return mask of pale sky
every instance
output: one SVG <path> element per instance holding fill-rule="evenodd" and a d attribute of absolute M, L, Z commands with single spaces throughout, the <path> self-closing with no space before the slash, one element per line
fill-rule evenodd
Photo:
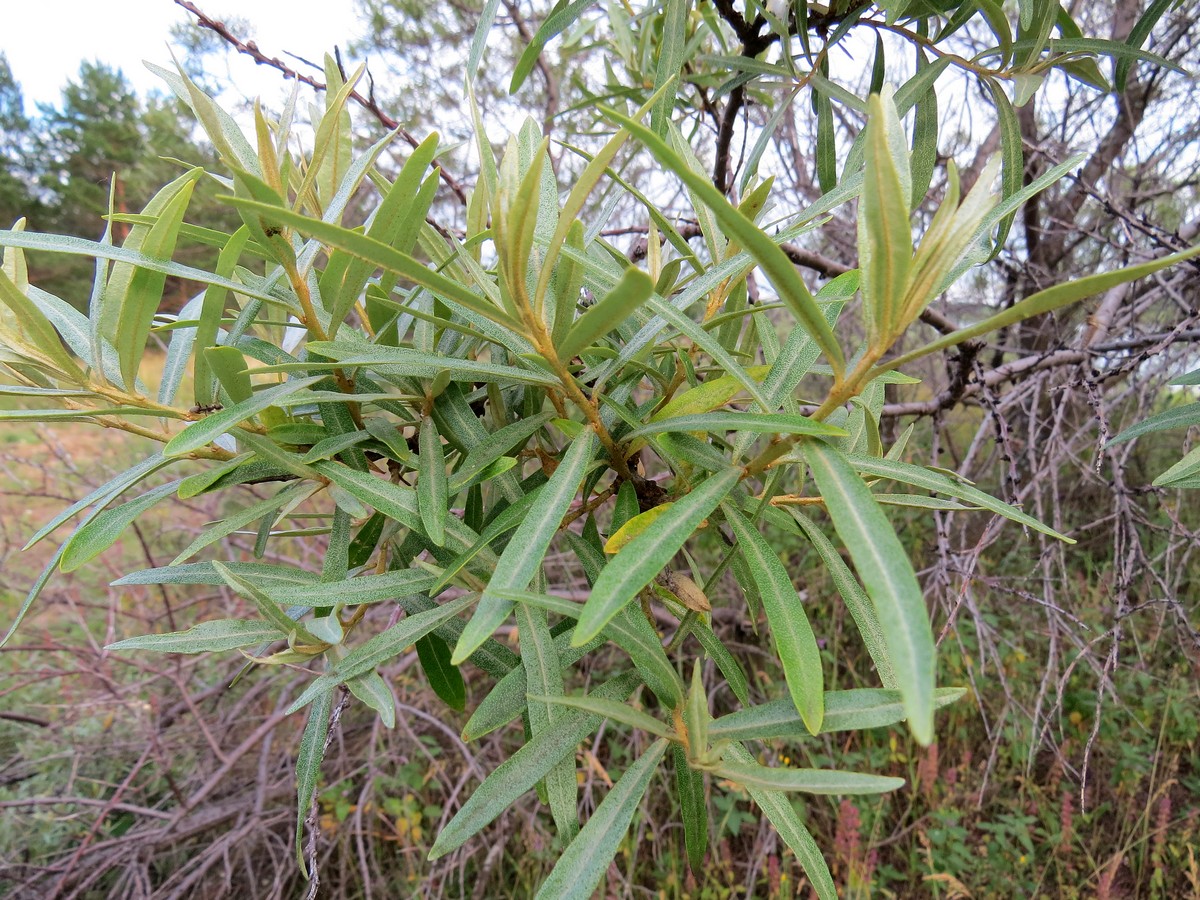
<path fill-rule="evenodd" d="M 172 64 L 168 45 L 171 25 L 193 19 L 190 14 L 170 0 L 0 0 L 4 8 L 0 47 L 23 91 L 27 110 L 32 114 L 35 102 L 57 103 L 62 87 L 76 75 L 82 60 L 98 60 L 120 69 L 140 93 L 166 86 L 143 66 L 144 59 L 169 68 Z M 285 50 L 318 63 L 336 44 L 344 48 L 360 31 L 353 0 L 320 0 L 319 4 L 293 0 L 194 0 L 197 7 L 216 19 L 233 14 L 251 23 L 251 37 L 268 56 L 276 56 L 298 69 L 302 67 L 285 55 Z M 274 98 L 284 90 L 282 77 L 275 70 L 254 64 L 248 57 L 238 54 L 230 60 L 230 76 L 244 95 Z M 225 77 L 219 69 L 213 75 Z"/>

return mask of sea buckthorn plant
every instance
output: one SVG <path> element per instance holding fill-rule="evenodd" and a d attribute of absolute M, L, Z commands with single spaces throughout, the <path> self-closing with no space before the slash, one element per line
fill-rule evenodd
<path fill-rule="evenodd" d="M 526 743 L 466 796 L 431 848 L 435 859 L 468 843 L 524 794 L 536 789 L 548 810 L 561 854 L 539 897 L 591 897 L 649 790 L 675 792 L 692 868 L 705 859 L 713 792 L 744 789 L 795 855 L 819 897 L 834 898 L 836 887 L 795 796 L 906 791 L 904 780 L 872 772 L 765 765 L 757 742 L 894 725 L 925 745 L 937 737 L 936 711 L 965 690 L 940 684 L 927 600 L 888 509 L 981 509 L 1065 541 L 1068 537 L 946 471 L 905 461 L 906 433 L 887 441 L 879 420 L 887 387 L 913 385 L 910 364 L 1199 255 L 1199 247 L 1052 286 L 928 341 L 918 320 L 974 266 L 999 251 L 1019 207 L 1080 163 L 1071 156 L 1026 178 L 1016 112 L 1054 71 L 1109 91 L 1138 61 L 1161 62 L 1140 47 L 1167 4 L 1154 3 L 1125 43 L 1091 39 L 1056 2 L 794 4 L 558 2 L 511 72 L 519 87 L 551 42 L 602 33 L 623 67 L 607 97 L 584 96 L 571 113 L 590 117 L 591 145 L 569 146 L 528 118 L 496 153 L 472 89 L 499 3 L 484 6 L 465 83 L 478 177 L 468 186 L 441 169 L 439 136 L 415 137 L 401 169 L 382 166 L 403 128 L 357 147 L 349 111 L 364 78 L 328 61 L 325 94 L 303 136 L 295 98 L 275 116 L 256 106 L 245 127 L 180 71 L 158 69 L 220 154 L 219 169 L 186 168 L 136 215 L 113 209 L 98 242 L 13 229 L 0 232 L 0 362 L 5 394 L 25 401 L 6 421 L 82 421 L 147 437 L 160 449 L 44 524 L 30 545 L 75 521 L 20 613 L 23 617 L 53 573 L 87 566 L 153 505 L 220 491 L 231 499 L 169 566 L 128 573 L 120 583 L 227 586 L 258 613 L 118 640 L 107 649 L 119 653 L 243 653 L 252 678 L 301 668 L 310 679 L 290 709 L 307 720 L 296 754 L 297 866 L 311 868 L 304 828 L 332 731 L 345 702 L 362 703 L 393 727 L 397 705 L 380 667 L 414 646 L 432 691 L 464 716 L 463 739 L 475 740 L 521 719 Z M 762 148 L 782 118 L 767 118 L 734 186 L 724 129 L 714 144 L 688 113 L 695 98 L 751 95 L 791 110 L 796 95 L 812 98 L 821 199 L 803 209 L 778 206 Z M 814 548 L 860 634 L 878 685 L 853 689 L 837 683 L 782 543 Z M 1000 121 L 999 151 L 964 190 L 953 162 L 938 158 L 937 85 L 947 71 L 990 94 Z M 580 822 L 575 751 L 603 721 L 653 738 Z M 814 291 L 786 251 L 845 204 L 857 205 L 857 260 Z M 714 631 L 714 604 L 759 627 L 781 677 L 776 700 L 751 703 L 747 662 Z M 97 272 L 90 297 L 52 297 L 29 280 L 25 253 L 92 256 Z M 231 234 L 188 223 L 192 192 L 211 181 L 243 224 Z M 321 572 L 262 561 L 265 551 L 303 535 L 327 536 Z M 860 96 L 837 84 L 829 63 L 842 50 L 875 60 L 870 87 Z M 616 646 L 621 667 L 581 693 L 573 675 L 580 660 Z M 620 246 L 601 233 L 616 211 L 642 225 L 643 245 Z M 168 276 L 202 286 L 177 313 L 159 308 Z M 165 370 L 155 390 L 144 381 L 143 356 L 154 342 L 166 344 Z M 220 250 L 211 272 L 173 261 L 188 243 Z M 688 226 L 663 214 L 654 198 L 675 190 L 693 207 Z M 887 60 L 882 35 L 916 51 L 915 72 Z M 252 530 L 258 559 L 231 558 L 224 541 Z M 564 568 L 587 577 L 585 596 L 561 589 Z M 457 214 L 439 205 L 443 182 L 466 200 Z M 968 54 L 952 42 L 959 32 L 988 38 Z M 851 141 L 834 132 L 834 116 L 859 125 Z M 636 184 L 623 174 L 630 159 L 648 162 Z M 480 700 L 467 710 L 465 673 Z"/>

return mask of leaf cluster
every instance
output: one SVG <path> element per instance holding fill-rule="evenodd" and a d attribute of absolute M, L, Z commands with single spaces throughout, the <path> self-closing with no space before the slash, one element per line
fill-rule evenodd
<path fill-rule="evenodd" d="M 356 150 L 348 105 L 364 70 L 345 76 L 331 59 L 310 140 L 295 141 L 299 91 L 277 117 L 255 107 L 251 134 L 180 70 L 159 72 L 207 133 L 221 165 L 191 168 L 157 191 L 120 240 L 111 227 L 98 242 L 22 230 L 0 231 L 0 360 L 7 393 L 27 403 L 0 418 L 41 421 L 76 419 L 131 431 L 161 443 L 161 449 L 55 517 L 30 544 L 76 516 L 76 526 L 26 600 L 23 617 L 55 569 L 74 570 L 111 546 L 131 522 L 168 497 L 263 489 L 210 525 L 166 567 L 130 574 L 120 582 L 226 585 L 257 614 L 122 640 L 112 651 L 240 652 L 250 665 L 304 667 L 312 677 L 290 709 L 309 716 L 297 757 L 297 853 L 338 696 L 345 689 L 392 727 L 397 705 L 380 668 L 414 644 L 430 686 L 455 711 L 481 691 L 462 732 L 471 740 L 523 718 L 528 741 L 474 791 L 436 839 L 434 858 L 460 847 L 530 789 L 540 788 L 565 850 L 539 896 L 591 896 L 661 764 L 670 759 L 692 866 L 700 867 L 708 837 L 706 785 L 744 787 L 800 860 L 820 897 L 834 896 L 832 877 L 788 795 L 891 792 L 904 782 L 880 773 L 767 767 L 754 754 L 755 741 L 903 724 L 922 745 L 935 739 L 935 710 L 963 692 L 938 685 L 935 646 L 921 584 L 886 511 L 889 505 L 982 509 L 1057 538 L 1070 539 L 948 473 L 903 461 L 908 433 L 886 447 L 879 428 L 885 386 L 913 381 L 896 371 L 908 362 L 1198 255 L 1200 248 L 1049 288 L 985 320 L 903 353 L 896 348 L 931 301 L 1002 242 L 1018 205 L 1061 175 L 1063 166 L 1024 186 L 1012 177 L 1020 155 L 1006 131 L 1001 154 L 961 201 L 955 174 L 933 220 L 914 246 L 910 215 L 927 190 L 937 141 L 928 116 L 938 72 L 952 64 L 1026 92 L 1049 66 L 1098 81 L 1093 54 L 1141 60 L 1143 51 L 1073 37 L 1056 4 L 1022 3 L 1016 32 L 996 4 L 971 3 L 915 12 L 893 3 L 830 15 L 826 49 L 815 51 L 800 3 L 786 23 L 752 2 L 756 32 L 801 49 L 778 60 L 699 55 L 697 35 L 728 42 L 730 22 L 675 0 L 630 22 L 610 3 L 608 18 L 658 50 L 645 86 L 590 106 L 610 130 L 570 184 L 560 184 L 543 130 L 530 118 L 495 157 L 468 85 L 480 173 L 457 230 L 434 220 L 439 136 L 429 135 L 390 176 L 379 164 L 395 133 Z M 771 211 L 772 179 L 748 181 L 739 201 L 714 184 L 673 113 L 695 64 L 736 69 L 738 80 L 801 79 L 813 90 L 819 123 L 835 101 L 866 114 L 864 129 L 838 166 L 823 158 L 825 198 L 800 212 Z M 998 42 L 971 60 L 940 56 L 895 91 L 882 85 L 863 100 L 839 94 L 820 66 L 830 46 L 857 24 L 949 34 L 979 14 Z M 874 663 L 879 687 L 840 690 L 796 576 L 763 529 L 818 552 Z M 857 199 L 859 267 L 813 292 L 781 248 L 831 209 Z M 605 719 L 655 737 L 581 827 L 574 750 Z M 752 705 L 744 665 L 713 631 L 712 607 L 720 601 L 763 628 L 787 689 L 781 700 Z M 641 152 L 690 200 L 705 243 L 701 253 L 613 167 Z M 25 250 L 95 259 L 95 279 L 86 315 L 30 281 Z M 623 201 L 645 218 L 648 237 L 644 268 L 601 235 L 608 209 Z M 512 74 L 518 87 L 545 46 L 590 16 L 594 3 L 557 3 Z M 260 560 L 300 533 L 328 535 L 320 574 Z M 623 669 L 582 696 L 567 692 L 575 665 L 610 643 L 622 652 Z M 196 187 L 214 181 L 239 226 L 220 232 L 188 221 Z M 152 333 L 169 341 L 164 377 L 153 397 L 139 375 Z M 205 285 L 176 316 L 159 312 L 166 277 Z M 223 540 L 250 529 L 259 561 L 221 559 Z M 587 579 L 582 603 L 553 579 L 552 555 Z M 198 243 L 218 249 L 216 265 L 192 268 L 176 260 L 183 247 Z M 741 708 L 714 717 L 712 695 L 725 686 Z M 772 292 L 752 304 L 746 281 L 754 271 Z M 369 613 L 379 605 L 405 614 L 382 629 Z M 512 620 L 519 640 L 517 653 L 496 632 Z M 372 196 L 371 214 L 356 219 L 352 197 Z M 179 478 L 130 495 L 161 471 Z M 739 588 L 733 598 L 717 594 L 727 571 Z M 705 683 L 702 660 L 712 660 L 722 683 Z M 715 560 L 694 551 L 702 539 L 721 548 Z M 912 140 L 901 122 L 914 109 Z"/>

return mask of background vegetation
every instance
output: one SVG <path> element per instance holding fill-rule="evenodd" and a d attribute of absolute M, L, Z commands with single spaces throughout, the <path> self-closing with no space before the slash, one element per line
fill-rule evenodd
<path fill-rule="evenodd" d="M 1140 419 L 1192 399 L 1165 382 L 1196 366 L 1197 268 L 1186 264 L 928 360 L 921 386 L 888 385 L 879 423 L 887 446 L 915 421 L 908 457 L 955 471 L 1079 541 L 1069 546 L 978 513 L 899 509 L 891 519 L 919 568 L 939 647 L 939 683 L 970 685 L 968 696 L 939 714 L 936 744 L 920 748 L 899 728 L 766 743 L 765 758 L 779 765 L 827 766 L 903 776 L 910 788 L 882 797 L 816 799 L 802 808 L 844 896 L 1200 897 L 1197 679 L 1200 641 L 1195 625 L 1196 512 L 1186 493 L 1150 484 L 1189 447 L 1180 431 L 1108 446 L 1106 440 Z M 303 682 L 247 678 L 226 689 L 241 660 L 118 656 L 102 648 L 119 637 L 181 628 L 202 617 L 245 614 L 247 603 L 230 590 L 108 585 L 129 570 L 163 564 L 227 508 L 205 495 L 150 514 L 95 566 L 52 581 L 19 636 L 2 651 L 0 883 L 16 896 L 276 896 L 302 890 L 291 852 L 294 756 L 301 726 L 283 714 Z M 970 73 L 939 83 L 937 159 L 928 200 L 916 210 L 921 232 L 945 191 L 945 159 L 956 157 L 970 186 L 989 153 L 1020 139 L 1023 183 L 1082 150 L 1068 177 L 1024 207 L 1003 250 L 927 311 L 923 339 L 1067 280 L 1185 248 L 1198 236 L 1195 81 L 1153 64 L 1104 60 L 1102 91 L 1091 72 L 1051 70 L 1031 101 L 1010 109 Z M 427 863 L 434 837 L 480 781 L 525 740 L 516 726 L 466 746 L 457 735 L 489 685 L 467 673 L 465 713 L 451 712 L 428 687 L 414 651 L 385 667 L 400 710 L 395 731 L 357 703 L 346 708 L 322 773 L 315 826 L 323 890 L 332 896 L 531 896 L 558 859 L 546 811 L 531 794 L 461 852 Z M 153 158 L 214 159 L 171 100 L 134 98 L 111 71 L 86 64 L 60 105 L 26 121 L 12 79 L 0 71 L 0 218 L 30 217 L 30 229 L 97 236 L 96 217 L 108 208 L 107 172 L 117 171 L 118 210 L 138 210 L 179 168 Z M 731 87 L 728 58 L 686 73 L 676 104 L 715 183 L 737 198 L 762 133 L 761 171 L 776 174 L 774 197 L 783 210 L 807 208 L 829 187 L 819 143 L 846 154 L 863 121 L 852 109 L 755 73 Z M 371 54 L 372 89 L 355 126 L 364 145 L 397 120 L 416 137 L 442 133 L 446 175 L 429 217 L 447 229 L 463 227 L 457 187 L 477 182 L 461 76 L 481 11 L 469 5 L 365 2 L 371 35 L 346 56 Z M 614 30 L 624 5 L 612 3 L 546 47 L 522 88 L 510 96 L 508 77 L 549 10 L 541 4 L 502 3 L 476 87 L 483 117 L 496 128 L 529 111 L 559 140 L 594 150 L 604 139 L 584 100 L 606 96 L 614 84 L 653 85 L 654 38 L 626 47 Z M 712 845 L 700 879 L 688 870 L 679 813 L 666 790 L 650 793 L 602 886 L 609 896 L 806 896 L 807 878 L 746 794 L 729 784 L 713 795 Z M 83 426 L 8 425 L 0 434 L 3 462 L 3 598 L 14 616 L 50 551 L 15 552 L 51 514 L 146 454 L 138 438 L 95 436 Z M 841 686 L 872 686 L 872 671 L 834 586 L 811 548 L 770 532 L 818 625 L 826 674 Z M 763 634 L 733 601 L 734 583 L 714 593 L 714 627 L 746 663 L 755 702 L 781 697 L 783 679 Z M 807 277 L 832 278 L 858 265 L 854 207 L 842 207 L 786 250 Z M 643 733 L 605 727 L 579 749 L 582 804 L 589 809 L 650 742 Z M 898 84 L 922 66 L 899 34 L 880 34 L 829 57 L 829 79 L 865 96 L 880 47 Z M 1160 8 L 1144 46 L 1191 71 L 1197 66 L 1194 6 L 1177 2 Z M 653 162 L 639 154 L 622 170 L 697 247 L 705 236 L 685 193 L 652 175 Z M 719 18 L 731 57 L 774 59 L 767 47 L 753 53 L 757 8 L 714 1 L 694 11 Z M 1147 12 L 1135 3 L 1068 9 L 1085 34 L 1128 40 Z M 85 308 L 93 265 L 67 268 L 31 253 L 31 281 Z M 644 213 L 605 208 L 604 235 L 635 261 L 649 253 Z M 319 571 L 326 538 L 298 536 L 276 561 Z M 548 557 L 558 593 L 587 590 L 564 556 Z M 188 220 L 231 231 L 237 219 L 201 199 Z M 577 683 L 599 683 L 619 666 L 618 653 L 590 658 Z M 559 144 L 550 151 L 562 185 L 583 167 L 576 154 Z M 955 36 L 963 59 L 986 38 L 977 19 Z M 167 286 L 167 309 L 177 309 L 196 288 L 183 282 Z M 721 548 L 702 544 L 694 551 L 702 569 L 716 564 Z M 231 549 L 251 559 L 255 537 L 234 536 Z M 237 51 L 226 41 L 194 45 L 201 54 Z M 212 252 L 198 249 L 192 265 L 212 266 Z M 379 166 L 394 177 L 405 152 Z"/>

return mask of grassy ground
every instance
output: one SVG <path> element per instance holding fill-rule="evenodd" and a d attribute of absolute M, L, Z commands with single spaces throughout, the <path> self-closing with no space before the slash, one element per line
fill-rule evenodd
<path fill-rule="evenodd" d="M 938 603 L 934 631 L 941 634 L 941 683 L 969 685 L 969 695 L 940 716 L 938 745 L 922 750 L 891 729 L 764 746 L 766 761 L 862 769 L 905 777 L 912 788 L 884 798 L 816 798 L 796 804 L 817 836 L 845 897 L 1200 899 L 1200 739 L 1198 663 L 1166 608 L 1129 619 L 1104 705 L 1097 705 L 1115 576 L 1103 554 L 1087 549 L 1072 555 L 1070 622 L 1037 604 L 1036 546 L 1015 532 L 987 554 L 971 592 Z M 241 664 L 237 658 L 165 658 L 103 652 L 104 643 L 132 634 L 185 626 L 200 617 L 243 611 L 237 598 L 213 589 L 118 589 L 108 583 L 129 570 L 164 563 L 215 510 L 208 501 L 162 508 L 84 570 L 54 579 L 15 641 L 0 656 L 0 891 L 16 897 L 283 897 L 300 892 L 290 840 L 296 817 L 290 775 L 300 722 L 281 713 L 304 679 L 285 670 L 257 671 L 229 686 Z M 356 703 L 348 708 L 325 769 L 317 820 L 324 896 L 529 897 L 556 859 L 548 815 L 531 794 L 461 852 L 431 865 L 424 860 L 433 836 L 482 777 L 522 743 L 518 724 L 467 747 L 457 740 L 466 716 L 446 709 L 425 686 L 412 653 L 387 670 L 400 702 L 400 725 L 389 733 Z M 712 785 L 712 851 L 701 876 L 686 872 L 678 816 L 664 781 L 645 808 L 602 888 L 605 897 L 705 898 L 810 896 L 803 874 L 746 797 L 730 785 Z M 0 436 L 0 620 L 10 621 L 65 529 L 25 554 L 17 551 L 31 533 L 63 505 L 151 450 L 149 442 L 81 425 L 7 427 Z M 806 582 L 831 674 L 843 688 L 872 683 L 831 585 Z M 581 796 L 586 814 L 603 796 L 608 782 L 644 749 L 642 738 L 611 727 L 580 748 Z M 782 680 L 758 651 L 759 637 L 741 623 L 722 626 L 753 672 L 757 699 L 780 697 Z M 928 520 L 914 517 L 901 531 L 919 554 L 930 555 L 935 536 Z M 319 566 L 320 540 L 308 537 L 288 549 L 294 563 Z M 483 697 L 488 679 L 468 671 L 468 710 Z M 795 572 L 817 570 L 798 548 L 787 557 Z M 600 679 L 616 656 L 579 675 Z M 730 697 L 716 696 L 717 713 L 729 707 Z M 252 537 L 235 544 L 248 556 Z"/>

